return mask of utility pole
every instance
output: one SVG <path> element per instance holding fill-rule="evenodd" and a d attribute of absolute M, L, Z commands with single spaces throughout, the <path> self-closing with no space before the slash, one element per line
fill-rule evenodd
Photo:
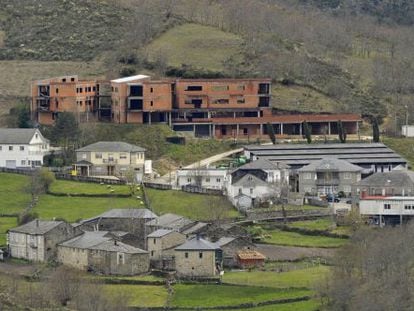
<path fill-rule="evenodd" d="M 408 105 L 405 105 L 406 110 L 405 123 L 405 136 L 408 137 L 408 117 L 409 119 Z"/>

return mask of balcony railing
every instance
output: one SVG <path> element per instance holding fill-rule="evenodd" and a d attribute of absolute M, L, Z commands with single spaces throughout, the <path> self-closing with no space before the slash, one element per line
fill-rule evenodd
<path fill-rule="evenodd" d="M 333 185 L 339 185 L 340 181 L 339 179 L 317 179 L 316 181 L 316 185 L 324 185 L 328 186 Z"/>
<path fill-rule="evenodd" d="M 115 164 L 118 163 L 118 159 L 109 158 L 107 159 L 102 159 L 103 163 Z"/>

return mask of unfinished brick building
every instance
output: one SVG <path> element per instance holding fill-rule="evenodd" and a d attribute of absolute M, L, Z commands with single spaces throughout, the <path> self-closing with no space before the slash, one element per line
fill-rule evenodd
<path fill-rule="evenodd" d="M 80 118 L 86 116 L 86 121 L 91 120 L 91 114 L 96 119 L 110 121 L 120 124 L 129 123 L 144 124 L 165 123 L 177 131 L 189 132 L 198 137 L 233 138 L 255 138 L 267 136 L 267 123 L 272 124 L 275 134 L 282 136 L 302 135 L 303 129 L 302 124 L 305 120 L 310 124 L 313 135 L 329 135 L 337 134 L 337 122 L 341 120 L 348 135 L 357 134 L 360 116 L 356 114 L 330 114 L 274 115 L 271 106 L 271 79 L 175 79 L 151 80 L 151 76 L 137 75 L 104 82 L 90 81 L 79 81 L 76 76 L 37 81 L 32 85 L 32 110 L 34 119 L 43 124 L 51 124 L 58 113 L 62 111 L 71 111 L 76 113 Z M 71 101 L 61 91 L 58 95 L 54 90 L 64 87 L 70 88 L 75 99 Z M 87 87 L 88 93 L 77 92 Z M 110 86 L 106 92 L 102 92 L 104 86 Z M 87 101 L 87 105 L 81 105 Z"/>

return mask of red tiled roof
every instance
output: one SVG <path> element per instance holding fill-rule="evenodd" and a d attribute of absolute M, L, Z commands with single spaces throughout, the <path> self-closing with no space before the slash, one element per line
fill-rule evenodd
<path fill-rule="evenodd" d="M 267 258 L 262 254 L 259 252 L 252 250 L 242 250 L 244 251 L 239 251 L 237 254 L 238 257 L 243 260 L 263 260 Z"/>

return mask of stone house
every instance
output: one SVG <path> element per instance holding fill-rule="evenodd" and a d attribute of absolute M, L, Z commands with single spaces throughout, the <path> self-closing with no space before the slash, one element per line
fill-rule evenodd
<path fill-rule="evenodd" d="M 255 248 L 254 244 L 246 237 L 223 237 L 214 243 L 222 249 L 223 253 L 223 267 L 234 267 L 238 265 L 237 259 L 237 255 L 239 251 L 246 250 L 254 250 Z"/>
<path fill-rule="evenodd" d="M 167 213 L 151 220 L 146 223 L 147 229 L 146 233 L 150 233 L 159 229 L 166 229 L 175 231 L 180 232 L 184 234 L 188 237 L 199 233 L 204 230 L 208 227 L 207 223 L 191 220 L 183 216 L 170 213 Z"/>
<path fill-rule="evenodd" d="M 218 276 L 222 270 L 222 251 L 218 245 L 203 239 L 198 236 L 175 248 L 175 267 L 178 277 L 190 278 L 207 277 L 211 277 Z"/>
<path fill-rule="evenodd" d="M 133 169 L 139 174 L 143 174 L 145 162 L 145 149 L 140 147 L 123 142 L 119 142 L 101 141 L 76 150 L 76 158 L 77 162 L 74 165 L 74 169 L 78 175 L 87 176 L 122 176 L 126 174 L 128 170 Z"/>
<path fill-rule="evenodd" d="M 160 229 L 153 232 L 147 236 L 147 248 L 150 255 L 150 259 L 151 265 L 157 268 L 164 269 L 172 266 L 171 262 L 173 261 L 174 253 L 174 248 L 182 244 L 186 241 L 186 236 L 179 232 L 167 229 Z"/>
<path fill-rule="evenodd" d="M 138 237 L 141 243 L 135 245 L 145 249 L 145 237 L 149 232 L 145 224 L 149 221 L 157 218 L 157 215 L 147 209 L 129 208 L 125 209 L 112 209 L 102 214 L 86 220 L 81 221 L 79 227 L 85 231 L 112 231 L 110 232 L 120 231 L 127 232 Z"/>
<path fill-rule="evenodd" d="M 58 261 L 64 264 L 78 269 L 102 274 L 121 275 L 133 275 L 147 272 L 149 269 L 149 257 L 148 252 L 143 250 L 119 241 L 106 231 L 97 231 L 93 232 L 87 232 L 70 240 L 63 242 L 58 245 Z"/>
<path fill-rule="evenodd" d="M 63 221 L 46 221 L 37 219 L 15 228 L 10 229 L 8 232 L 8 247 L 11 257 L 43 262 L 55 259 L 57 250 L 56 245 L 61 242 L 69 239 L 75 236 L 75 230 L 71 225 Z"/>
<path fill-rule="evenodd" d="M 347 161 L 333 157 L 326 157 L 324 158 L 313 162 L 297 170 L 299 177 L 299 192 L 303 194 L 319 195 L 335 194 L 342 193 L 347 196 L 351 196 L 353 184 L 361 180 L 361 176 L 362 168 Z"/>

